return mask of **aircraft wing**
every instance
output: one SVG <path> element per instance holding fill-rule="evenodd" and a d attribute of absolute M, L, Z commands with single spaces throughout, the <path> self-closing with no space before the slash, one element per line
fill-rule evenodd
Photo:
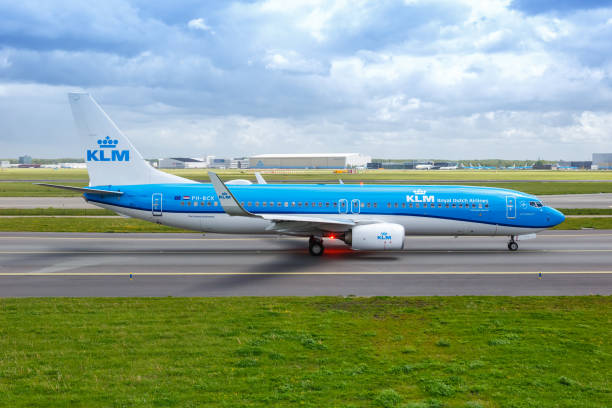
<path fill-rule="evenodd" d="M 254 214 L 243 208 L 226 186 L 214 172 L 208 172 L 209 176 L 222 207 L 228 215 L 233 216 L 256 217 L 274 222 L 268 229 L 288 234 L 297 233 L 297 234 L 312 233 L 323 231 L 345 231 L 356 224 L 353 220 L 347 219 L 316 217 L 298 215 L 266 214 Z"/>

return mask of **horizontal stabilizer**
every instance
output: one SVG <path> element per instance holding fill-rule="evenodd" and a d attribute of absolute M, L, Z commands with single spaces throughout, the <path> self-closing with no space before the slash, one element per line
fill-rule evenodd
<path fill-rule="evenodd" d="M 32 184 L 43 186 L 55 188 L 62 189 L 84 193 L 89 193 L 94 194 L 105 195 L 120 196 L 124 194 L 120 191 L 113 191 L 97 189 L 82 187 L 59 185 L 43 183 L 34 183 Z"/>

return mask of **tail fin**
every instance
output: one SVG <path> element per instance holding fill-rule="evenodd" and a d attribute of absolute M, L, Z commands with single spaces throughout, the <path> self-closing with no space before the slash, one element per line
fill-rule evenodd
<path fill-rule="evenodd" d="M 194 181 L 166 173 L 153 168 L 142 156 L 108 116 L 89 94 L 83 93 L 69 93 L 68 96 L 83 149 L 83 154 L 86 162 L 90 180 L 90 186 L 111 185 L 155 184 L 160 183 L 194 183 Z"/>

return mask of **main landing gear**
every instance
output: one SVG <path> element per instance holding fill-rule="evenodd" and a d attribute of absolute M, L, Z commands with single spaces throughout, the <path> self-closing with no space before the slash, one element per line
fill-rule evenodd
<path fill-rule="evenodd" d="M 320 256 L 324 253 L 324 248 L 322 239 L 317 237 L 311 236 L 309 240 L 309 251 L 312 256 Z"/>
<path fill-rule="evenodd" d="M 515 236 L 510 236 L 510 240 L 508 243 L 508 249 L 511 251 L 517 251 L 518 249 L 518 245 L 516 241 L 515 240 Z"/>

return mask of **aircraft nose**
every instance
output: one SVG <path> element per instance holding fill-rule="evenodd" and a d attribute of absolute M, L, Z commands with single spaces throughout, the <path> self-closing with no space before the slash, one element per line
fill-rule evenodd
<path fill-rule="evenodd" d="M 547 210 L 547 220 L 550 225 L 550 227 L 553 227 L 560 224 L 565 221 L 565 215 L 559 211 L 553 208 L 548 207 Z"/>

